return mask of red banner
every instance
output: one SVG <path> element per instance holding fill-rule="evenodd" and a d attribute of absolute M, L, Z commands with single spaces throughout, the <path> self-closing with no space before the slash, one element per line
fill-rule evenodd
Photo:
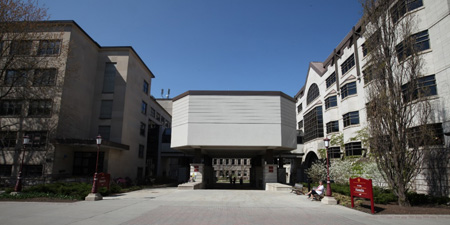
<path fill-rule="evenodd" d="M 97 173 L 98 182 L 98 186 L 101 187 L 106 187 L 109 191 L 110 185 L 110 174 L 104 173 L 99 173 L 98 175 Z"/>
<path fill-rule="evenodd" d="M 369 199 L 371 200 L 371 210 L 374 215 L 374 210 L 373 191 L 372 180 L 370 179 L 366 179 L 359 177 L 356 178 L 350 178 L 350 187 L 351 201 L 352 209 L 354 206 L 354 197 L 359 197 Z"/>

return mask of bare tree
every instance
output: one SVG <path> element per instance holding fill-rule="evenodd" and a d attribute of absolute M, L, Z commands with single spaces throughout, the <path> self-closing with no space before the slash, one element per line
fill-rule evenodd
<path fill-rule="evenodd" d="M 18 149 L 22 147 L 22 140 L 24 135 L 30 135 L 32 145 L 27 149 L 31 151 L 35 148 L 42 152 L 42 148 L 54 149 L 47 145 L 48 141 L 55 131 L 57 123 L 58 107 L 63 81 L 62 77 L 64 72 L 63 66 L 68 54 L 68 43 L 63 43 L 63 27 L 55 22 L 44 22 L 48 19 L 47 9 L 39 6 L 37 1 L 31 0 L 0 0 L 0 114 L 2 161 L 7 162 L 14 161 L 17 167 L 19 159 Z M 25 161 L 31 162 L 35 164 L 44 164 L 48 155 L 44 154 L 27 154 Z"/>
<path fill-rule="evenodd" d="M 371 155 L 375 157 L 379 169 L 390 187 L 398 198 L 399 206 L 410 206 L 407 196 L 411 183 L 421 171 L 423 155 L 429 146 L 436 142 L 431 119 L 432 108 L 428 97 L 433 91 L 423 81 L 424 77 L 422 73 L 424 62 L 420 54 L 422 50 L 429 48 L 429 43 L 423 40 L 428 39 L 428 33 L 417 31 L 415 14 L 407 12 L 420 1 L 363 0 L 362 5 L 364 10 L 365 34 L 366 41 L 363 47 L 368 55 L 364 74 L 365 80 L 369 82 L 366 89 L 369 142 Z"/>

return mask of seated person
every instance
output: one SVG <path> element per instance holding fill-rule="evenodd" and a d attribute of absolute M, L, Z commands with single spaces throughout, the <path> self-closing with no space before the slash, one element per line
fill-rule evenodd
<path fill-rule="evenodd" d="M 323 193 L 324 189 L 323 182 L 321 181 L 319 181 L 319 186 L 316 188 L 307 193 L 308 197 L 309 200 L 312 194 L 314 198 L 315 195 L 321 195 Z"/>

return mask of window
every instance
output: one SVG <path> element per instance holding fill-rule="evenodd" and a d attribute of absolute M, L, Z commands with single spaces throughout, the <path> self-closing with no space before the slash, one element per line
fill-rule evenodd
<path fill-rule="evenodd" d="M 352 55 L 345 60 L 341 65 L 341 67 L 342 75 L 343 75 L 352 68 L 353 68 L 355 64 L 354 55 L 353 53 Z"/>
<path fill-rule="evenodd" d="M 20 40 L 22 41 L 11 41 L 10 51 L 10 55 L 30 55 L 31 53 L 32 41 Z"/>
<path fill-rule="evenodd" d="M 160 113 L 157 112 L 156 115 L 156 120 L 159 121 L 160 121 L 161 117 Z"/>
<path fill-rule="evenodd" d="M 149 91 L 149 83 L 148 82 L 144 80 L 143 87 L 143 92 L 148 95 Z"/>
<path fill-rule="evenodd" d="M 27 70 L 7 70 L 5 77 L 4 84 L 8 86 L 24 86 L 27 84 L 28 74 L 29 71 Z"/>
<path fill-rule="evenodd" d="M 43 166 L 41 165 L 23 165 L 22 174 L 22 176 L 27 177 L 38 177 L 42 176 L 43 172 Z"/>
<path fill-rule="evenodd" d="M 11 176 L 12 169 L 12 165 L 0 165 L 0 176 L 7 177 Z"/>
<path fill-rule="evenodd" d="M 350 82 L 352 83 L 348 83 L 341 87 L 341 98 L 343 99 L 347 97 L 348 96 L 357 94 L 357 91 L 356 82 Z"/>
<path fill-rule="evenodd" d="M 44 55 L 58 55 L 60 52 L 61 41 L 59 40 L 42 40 L 39 42 L 39 46 L 37 54 L 41 56 Z"/>
<path fill-rule="evenodd" d="M 330 122 L 326 124 L 326 130 L 327 134 L 335 132 L 339 132 L 339 125 L 338 121 L 330 121 Z"/>
<path fill-rule="evenodd" d="M 219 159 L 219 164 L 222 165 L 223 163 L 223 159 Z"/>
<path fill-rule="evenodd" d="M 399 43 L 396 47 L 397 56 L 399 61 L 403 60 L 414 53 L 414 52 L 418 52 L 430 49 L 429 37 L 428 30 L 426 30 L 412 35 L 411 36 L 409 40 L 405 40 Z"/>
<path fill-rule="evenodd" d="M 114 91 L 115 82 L 116 70 L 116 63 L 106 63 L 105 66 L 104 78 L 103 83 L 103 88 L 102 92 L 105 93 L 113 93 Z"/>
<path fill-rule="evenodd" d="M 143 177 L 143 173 L 144 175 L 143 171 L 143 167 L 137 167 L 137 177 L 138 179 Z"/>
<path fill-rule="evenodd" d="M 366 43 L 364 43 L 361 45 L 362 49 L 363 56 L 366 56 L 368 53 L 368 49 L 366 45 Z"/>
<path fill-rule="evenodd" d="M 340 158 L 341 154 L 340 147 L 329 147 L 328 150 L 329 158 Z"/>
<path fill-rule="evenodd" d="M 403 85 L 402 87 L 403 99 L 407 102 L 423 97 L 437 95 L 437 89 L 436 84 L 435 75 L 432 75 L 423 77 L 417 79 L 417 81 L 413 81 Z"/>
<path fill-rule="evenodd" d="M 325 99 L 325 109 L 329 109 L 328 108 L 337 106 L 337 96 L 331 96 Z"/>
<path fill-rule="evenodd" d="M 155 109 L 151 107 L 150 114 L 151 117 L 155 118 L 156 114 L 156 113 Z"/>
<path fill-rule="evenodd" d="M 112 118 L 113 102 L 112 100 L 102 100 L 101 103 L 100 115 L 100 119 L 110 119 Z"/>
<path fill-rule="evenodd" d="M 237 159 L 237 164 L 240 165 L 241 165 L 241 159 Z"/>
<path fill-rule="evenodd" d="M 143 101 L 142 100 L 141 107 L 141 113 L 145 115 L 147 114 L 147 103 Z"/>
<path fill-rule="evenodd" d="M 101 136 L 103 140 L 110 140 L 110 133 L 111 127 L 109 126 L 99 126 L 98 131 L 98 132 Z"/>
<path fill-rule="evenodd" d="M 83 176 L 92 175 L 95 173 L 96 161 L 97 153 L 95 152 L 74 152 L 73 173 L 73 175 L 78 176 Z M 99 153 L 98 162 L 98 172 L 104 172 L 103 170 L 104 158 L 105 153 L 100 151 Z"/>
<path fill-rule="evenodd" d="M 244 159 L 244 165 L 247 165 L 247 159 Z"/>
<path fill-rule="evenodd" d="M 303 129 L 303 120 L 302 120 L 298 122 L 298 129 L 301 129 L 299 130 Z"/>
<path fill-rule="evenodd" d="M 354 111 L 343 115 L 344 127 L 348 127 L 347 126 L 359 124 L 359 111 Z"/>
<path fill-rule="evenodd" d="M 408 12 L 420 7 L 423 6 L 423 1 L 421 0 L 399 0 L 390 10 L 392 21 L 395 23 L 404 15 Z"/>
<path fill-rule="evenodd" d="M 409 147 L 427 146 L 438 145 L 443 145 L 445 144 L 444 139 L 444 134 L 443 130 L 442 123 L 437 123 L 435 124 L 429 124 L 421 126 L 414 127 L 408 129 L 408 143 Z"/>
<path fill-rule="evenodd" d="M 3 148 L 15 147 L 16 145 L 17 136 L 17 132 L 13 131 L 1 131 L 0 134 L 0 146 Z"/>
<path fill-rule="evenodd" d="M 297 108 L 297 113 L 300 113 L 302 110 L 302 103 L 298 105 Z"/>
<path fill-rule="evenodd" d="M 31 132 L 26 132 L 26 135 L 29 137 L 30 141 L 30 145 L 33 147 L 41 147 L 46 145 L 47 143 L 47 131 L 29 131 Z"/>
<path fill-rule="evenodd" d="M 162 143 L 171 143 L 171 128 L 167 128 L 165 129 L 164 130 L 164 131 L 162 135 Z"/>
<path fill-rule="evenodd" d="M 367 68 L 362 71 L 363 75 L 364 83 L 367 84 L 374 79 L 373 71 L 371 66 Z"/>
<path fill-rule="evenodd" d="M 297 132 L 297 144 L 303 144 L 303 133 L 298 131 Z"/>
<path fill-rule="evenodd" d="M 36 69 L 34 75 L 33 82 L 33 86 L 51 86 L 55 85 L 56 77 L 57 73 L 57 69 L 56 68 L 52 68 L 50 69 Z"/>
<path fill-rule="evenodd" d="M 235 159 L 232 159 L 232 160 L 231 164 L 234 165 L 235 165 Z"/>
<path fill-rule="evenodd" d="M 304 130 L 305 128 L 304 141 L 306 142 L 314 139 L 319 137 L 323 137 L 324 136 L 323 123 L 323 119 L 322 106 L 318 106 L 306 114 L 304 118 Z"/>
<path fill-rule="evenodd" d="M 1 52 L 3 56 L 3 51 L 4 41 L 0 41 L 0 54 Z"/>
<path fill-rule="evenodd" d="M 31 100 L 30 103 L 28 112 L 28 116 L 49 116 L 51 115 L 52 105 L 52 100 Z"/>
<path fill-rule="evenodd" d="M 140 135 L 145 136 L 146 130 L 146 124 L 141 122 L 140 125 Z"/>
<path fill-rule="evenodd" d="M 226 163 L 224 164 L 228 165 L 229 163 L 229 159 L 226 159 L 225 161 Z"/>
<path fill-rule="evenodd" d="M 318 96 L 319 98 L 319 89 L 317 85 L 316 84 L 312 84 L 309 89 L 308 91 L 307 98 L 307 104 L 313 103 L 311 102 L 314 101 Z"/>
<path fill-rule="evenodd" d="M 333 84 L 336 82 L 336 75 L 334 71 L 326 80 L 326 87 L 328 88 Z"/>
<path fill-rule="evenodd" d="M 139 158 L 144 158 L 144 145 L 139 144 L 138 155 Z"/>
<path fill-rule="evenodd" d="M 0 100 L 0 116 L 18 116 L 22 114 L 22 107 L 23 103 L 22 100 Z"/>
<path fill-rule="evenodd" d="M 362 151 L 361 142 L 353 142 L 345 144 L 345 152 L 346 156 L 358 156 L 362 155 Z"/>

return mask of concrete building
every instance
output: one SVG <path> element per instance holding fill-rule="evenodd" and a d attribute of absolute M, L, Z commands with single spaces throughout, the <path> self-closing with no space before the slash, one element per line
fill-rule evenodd
<path fill-rule="evenodd" d="M 48 180 L 79 177 L 84 178 L 91 178 L 95 170 L 97 146 L 95 144 L 95 137 L 100 134 L 103 140 L 100 147 L 99 172 L 110 173 L 112 178 L 123 177 L 140 180 L 147 176 L 169 175 L 171 170 L 164 159 L 164 151 L 179 155 L 182 154 L 169 148 L 170 138 L 171 115 L 150 96 L 151 82 L 154 75 L 132 47 L 124 46 L 103 47 L 98 44 L 73 21 L 50 21 L 41 23 L 52 24 L 52 30 L 42 31 L 42 37 L 50 32 L 54 33 L 51 54 L 43 56 L 53 63 L 46 64 L 47 68 L 33 68 L 28 77 L 36 76 L 38 69 L 52 69 L 53 73 L 52 83 L 41 89 L 44 91 L 53 87 L 58 87 L 46 96 L 49 102 L 44 120 L 42 116 L 36 117 L 30 115 L 32 104 L 25 110 L 26 114 L 12 114 L 8 111 L 3 112 L 0 118 L 2 125 L 2 149 L 0 153 L 1 176 L 14 180 L 19 168 L 21 138 L 24 134 L 32 137 L 33 145 L 27 147 L 25 153 L 24 177 Z M 39 46 L 47 40 L 30 40 L 31 55 L 37 54 L 32 46 Z M 3 108 L 14 99 L 10 96 L 0 100 Z M 7 41 L 2 41 L 3 46 L 13 45 Z M 21 128 L 13 124 L 23 124 Z M 25 118 L 23 123 L 19 122 Z"/>
<path fill-rule="evenodd" d="M 345 146 L 345 150 L 337 146 L 330 146 L 331 158 L 339 158 L 343 156 L 363 156 L 367 152 L 361 141 L 352 141 L 351 138 L 356 136 L 356 132 L 367 126 L 367 115 L 365 89 L 370 81 L 366 71 L 367 53 L 364 48 L 365 39 L 362 34 L 363 22 L 359 21 L 334 50 L 330 49 L 331 54 L 322 62 L 311 62 L 309 67 L 304 85 L 296 95 L 297 119 L 297 130 L 300 140 L 295 152 L 303 155 L 301 161 L 301 167 L 296 166 L 298 173 L 295 180 L 305 180 L 304 169 L 309 168 L 312 162 L 321 157 L 317 150 L 324 149 L 323 138 L 330 137 L 335 134 L 343 134 Z M 414 32 L 423 34 L 424 47 L 420 53 L 424 60 L 424 77 L 429 87 L 435 91 L 430 92 L 431 104 L 435 107 L 436 113 L 434 117 L 436 126 L 435 133 L 442 141 L 442 145 L 449 142 L 449 138 L 443 135 L 450 133 L 450 118 L 448 113 L 450 102 L 449 94 L 450 74 L 450 57 L 448 57 L 450 38 L 450 2 L 443 0 L 421 0 L 410 3 L 400 0 L 403 4 L 407 4 L 407 9 L 403 14 L 413 14 L 416 18 L 417 25 Z M 414 189 L 424 192 L 428 189 L 428 185 L 424 177 L 420 176 L 415 180 Z M 447 172 L 447 177 L 442 177 L 442 181 L 448 186 L 449 176 Z M 449 166 L 447 162 L 447 171 Z"/>
<path fill-rule="evenodd" d="M 214 171 L 214 175 L 216 179 L 227 179 L 231 176 L 232 177 L 237 177 L 237 179 L 241 178 L 241 177 L 247 181 L 250 177 L 250 158 L 214 158 L 212 163 Z"/>
<path fill-rule="evenodd" d="M 295 138 L 295 103 L 293 99 L 281 92 L 233 91 L 188 91 L 174 98 L 173 103 L 173 118 L 171 147 L 187 154 L 194 155 L 194 160 L 191 166 L 190 174 L 195 174 L 196 180 L 206 186 L 213 185 L 215 178 L 214 168 L 212 164 L 212 158 L 251 158 L 250 181 L 256 188 L 264 188 L 266 183 L 275 183 L 286 178 L 283 166 L 276 163 L 276 157 L 289 152 L 296 147 Z"/>

